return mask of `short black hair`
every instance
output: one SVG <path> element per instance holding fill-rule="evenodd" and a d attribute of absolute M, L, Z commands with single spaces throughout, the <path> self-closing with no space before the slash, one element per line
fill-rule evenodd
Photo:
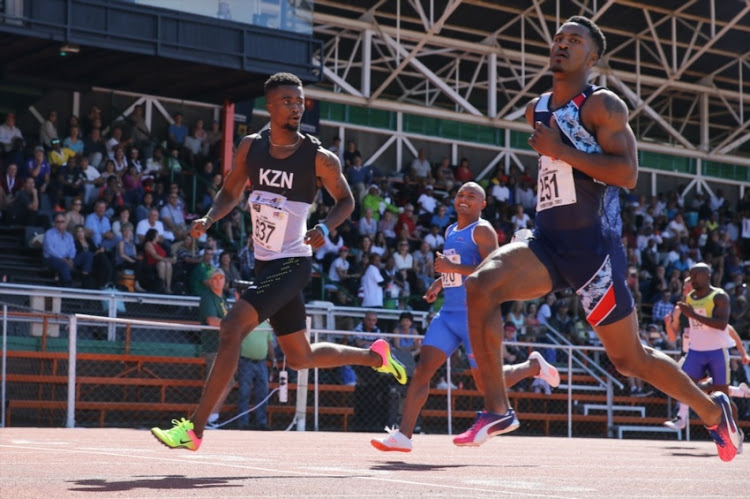
<path fill-rule="evenodd" d="M 597 45 L 598 49 L 597 53 L 600 60 L 606 49 L 606 38 L 596 23 L 590 19 L 584 16 L 573 16 L 568 18 L 565 23 L 575 23 L 586 27 L 590 32 L 592 38 Z"/>
<path fill-rule="evenodd" d="M 266 81 L 264 85 L 264 93 L 267 94 L 271 90 L 283 86 L 303 86 L 302 81 L 298 77 L 293 74 L 286 72 L 281 72 L 275 74 L 270 77 Z"/>

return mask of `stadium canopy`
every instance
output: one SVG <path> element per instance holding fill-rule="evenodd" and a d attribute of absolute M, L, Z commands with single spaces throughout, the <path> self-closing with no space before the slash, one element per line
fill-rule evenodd
<path fill-rule="evenodd" d="M 323 82 L 309 94 L 323 100 L 378 109 L 393 110 L 524 131 L 523 112 L 527 101 L 550 88 L 548 58 L 550 41 L 559 25 L 571 15 L 584 15 L 598 22 L 607 38 L 609 49 L 594 72 L 598 83 L 610 87 L 625 99 L 631 110 L 631 123 L 639 139 L 639 148 L 750 166 L 750 5 L 747 0 L 501 0 L 380 0 L 318 0 L 315 5 L 314 34 L 324 42 Z"/>

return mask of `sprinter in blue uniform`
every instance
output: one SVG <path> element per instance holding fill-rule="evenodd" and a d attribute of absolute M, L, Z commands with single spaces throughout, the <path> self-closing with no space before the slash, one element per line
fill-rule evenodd
<path fill-rule="evenodd" d="M 539 155 L 537 215 L 529 241 L 508 244 L 493 252 L 465 282 L 469 307 L 469 333 L 476 361 L 484 389 L 486 411 L 479 415 L 471 428 L 454 439 L 456 445 L 480 445 L 490 437 L 510 431 L 517 426 L 516 416 L 508 401 L 502 367 L 500 305 L 505 301 L 534 299 L 559 289 L 573 288 L 580 298 L 587 317 L 617 369 L 624 375 L 641 378 L 665 393 L 688 404 L 703 420 L 716 443 L 722 460 L 729 461 L 735 457 L 739 443 L 739 434 L 727 396 L 719 391 L 707 396 L 666 356 L 641 344 L 638 337 L 638 324 L 633 302 L 625 286 L 625 253 L 620 241 L 620 217 L 617 191 L 619 187 L 635 188 L 638 173 L 636 139 L 628 123 L 628 110 L 623 101 L 608 89 L 592 87 L 588 82 L 591 68 L 599 61 L 606 47 L 604 35 L 595 23 L 580 15 L 567 20 L 555 34 L 550 51 L 550 67 L 553 77 L 552 92 L 530 101 L 526 109 L 526 118 L 534 130 L 528 142 Z"/>
<path fill-rule="evenodd" d="M 388 436 L 370 441 L 377 450 L 408 452 L 412 449 L 411 439 L 418 415 L 429 394 L 430 381 L 434 374 L 463 342 L 477 387 L 481 390 L 481 384 L 469 341 L 466 293 L 463 280 L 476 269 L 482 261 L 498 247 L 497 235 L 490 223 L 479 217 L 486 204 L 484 190 L 473 181 L 462 185 L 455 198 L 454 205 L 457 215 L 457 222 L 446 228 L 444 250 L 435 258 L 435 270 L 442 275 L 434 281 L 423 298 L 431 304 L 443 289 L 445 302 L 430 324 L 422 344 L 420 358 L 408 388 L 401 423 L 398 429 L 389 430 Z M 556 367 L 548 364 L 538 352 L 532 352 L 528 361 L 503 367 L 508 386 L 512 386 L 524 378 L 534 376 L 542 378 L 553 387 L 557 387 L 561 381 Z"/>

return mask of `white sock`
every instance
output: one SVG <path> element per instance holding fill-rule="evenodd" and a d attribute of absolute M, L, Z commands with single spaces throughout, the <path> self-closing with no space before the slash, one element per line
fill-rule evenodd
<path fill-rule="evenodd" d="M 218 421 L 220 416 L 219 413 L 212 413 L 209 417 L 207 422 L 210 423 L 214 423 Z"/>
<path fill-rule="evenodd" d="M 679 404 L 678 411 L 678 417 L 686 421 L 687 421 L 689 412 L 690 409 L 688 405 L 680 402 Z"/>
<path fill-rule="evenodd" d="M 745 394 L 739 387 L 731 386 L 731 384 L 728 388 L 728 394 L 730 397 L 741 398 L 745 398 Z"/>

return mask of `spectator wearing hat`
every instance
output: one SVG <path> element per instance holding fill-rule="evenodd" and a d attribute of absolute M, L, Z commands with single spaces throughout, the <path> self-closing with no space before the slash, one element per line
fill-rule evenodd
<path fill-rule="evenodd" d="M 70 149 L 62 147 L 60 139 L 56 138 L 51 140 L 51 150 L 48 154 L 48 160 L 52 170 L 53 179 L 61 168 L 67 165 L 69 159 L 75 156 L 75 152 Z"/>
<path fill-rule="evenodd" d="M 377 221 L 380 221 L 381 216 L 386 212 L 390 212 L 395 214 L 399 213 L 398 207 L 388 202 L 381 194 L 380 188 L 376 184 L 372 184 L 368 187 L 368 191 L 364 196 L 361 201 L 362 210 L 372 209 L 373 218 Z M 381 231 L 386 232 L 383 228 L 380 228 Z M 387 239 L 389 236 L 387 233 L 386 235 Z"/>

